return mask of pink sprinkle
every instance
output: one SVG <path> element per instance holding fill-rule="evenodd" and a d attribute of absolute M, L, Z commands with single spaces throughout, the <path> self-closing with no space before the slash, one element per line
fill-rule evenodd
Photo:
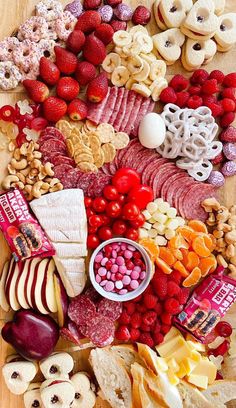
<path fill-rule="evenodd" d="M 129 276 L 125 275 L 122 280 L 122 283 L 125 285 L 129 285 L 131 281 L 131 278 Z"/>
<path fill-rule="evenodd" d="M 95 258 L 95 262 L 100 263 L 103 258 L 103 255 L 100 253 L 98 253 Z"/>
<path fill-rule="evenodd" d="M 118 289 L 122 289 L 123 288 L 123 284 L 122 281 L 116 281 L 115 283 L 115 287 Z"/>
<path fill-rule="evenodd" d="M 125 262 L 123 257 L 119 256 L 118 256 L 116 260 L 117 265 L 122 266 L 120 265 L 124 265 Z"/>
<path fill-rule="evenodd" d="M 126 274 L 127 269 L 125 265 L 121 265 L 120 267 L 119 265 L 119 272 L 123 274 Z"/>
<path fill-rule="evenodd" d="M 107 259 L 109 258 L 105 257 L 101 260 L 101 265 L 104 266 L 105 266 L 107 261 L 109 260 Z"/>
<path fill-rule="evenodd" d="M 140 274 L 140 278 L 141 280 L 145 279 L 146 276 L 146 272 L 144 271 L 143 270 Z"/>
<path fill-rule="evenodd" d="M 99 283 L 103 280 L 102 279 L 101 276 L 97 274 L 95 278 L 96 282 Z"/>
<path fill-rule="evenodd" d="M 106 279 L 104 280 L 100 283 L 100 286 L 105 286 L 108 281 Z"/>
<path fill-rule="evenodd" d="M 110 280 L 111 278 L 111 272 L 109 270 L 107 273 L 107 279 Z"/>
<path fill-rule="evenodd" d="M 120 295 L 123 295 L 127 293 L 129 291 L 126 289 L 121 289 L 119 292 Z"/>
<path fill-rule="evenodd" d="M 101 266 L 98 270 L 98 273 L 101 277 L 106 276 L 107 272 L 106 268 L 102 267 Z"/>
<path fill-rule="evenodd" d="M 111 272 L 114 273 L 116 273 L 117 272 L 119 268 L 118 265 L 114 264 L 113 264 L 111 268 Z"/>
<path fill-rule="evenodd" d="M 113 249 L 112 252 L 112 256 L 113 258 L 117 258 L 117 251 Z"/>
<path fill-rule="evenodd" d="M 131 280 L 130 285 L 130 287 L 134 290 L 138 288 L 139 286 L 139 282 L 136 280 Z"/>
<path fill-rule="evenodd" d="M 140 272 L 139 272 L 135 270 L 134 269 L 131 273 L 131 278 L 134 279 L 138 279 L 140 275 Z"/>
<path fill-rule="evenodd" d="M 114 283 L 111 281 L 107 281 L 105 285 L 105 290 L 109 292 L 113 291 L 115 286 L 114 287 Z"/>
<path fill-rule="evenodd" d="M 132 251 L 128 250 L 125 250 L 124 255 L 125 258 L 127 259 L 131 259 L 133 255 Z"/>

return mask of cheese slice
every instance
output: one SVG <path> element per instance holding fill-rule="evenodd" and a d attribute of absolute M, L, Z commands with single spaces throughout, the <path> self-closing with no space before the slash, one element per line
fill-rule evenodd
<path fill-rule="evenodd" d="M 187 377 L 187 381 L 192 384 L 202 389 L 207 389 L 208 385 L 208 377 L 204 375 L 199 375 L 191 374 Z"/>
<path fill-rule="evenodd" d="M 203 376 L 201 375 L 207 376 L 209 385 L 210 384 L 212 384 L 216 378 L 217 370 L 216 366 L 207 358 L 206 359 L 202 359 L 196 366 L 192 372 L 191 374 L 196 375 L 198 375 Z"/>
<path fill-rule="evenodd" d="M 56 255 L 60 258 L 76 258 L 83 257 L 87 256 L 87 249 L 86 244 L 72 243 L 69 244 L 65 243 L 53 243 L 54 247 L 56 251 Z"/>
<path fill-rule="evenodd" d="M 60 258 L 55 255 L 54 259 L 57 269 L 63 282 L 63 284 L 67 292 L 68 296 L 73 297 L 79 295 L 83 290 L 85 286 L 87 277 L 85 271 L 85 262 L 84 258 L 70 259 L 64 258 Z"/>

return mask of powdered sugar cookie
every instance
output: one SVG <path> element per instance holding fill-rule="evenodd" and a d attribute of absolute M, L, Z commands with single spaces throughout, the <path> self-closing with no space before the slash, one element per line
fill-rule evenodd
<path fill-rule="evenodd" d="M 36 15 L 39 16 L 43 17 L 48 21 L 52 21 L 57 19 L 61 17 L 63 13 L 63 8 L 61 3 L 57 0 L 41 0 L 36 6 Z"/>
<path fill-rule="evenodd" d="M 64 11 L 62 17 L 56 20 L 55 25 L 55 31 L 57 34 L 59 39 L 66 41 L 68 37 L 73 30 L 77 21 L 76 17 L 75 17 L 68 11 Z"/>
<path fill-rule="evenodd" d="M 159 5 L 159 18 L 164 20 L 165 24 L 168 28 L 179 28 L 183 22 L 186 17 L 187 11 L 188 13 L 193 4 L 192 0 L 180 0 L 177 2 L 174 0 L 162 0 Z"/>
<path fill-rule="evenodd" d="M 160 54 L 161 58 L 165 60 L 166 64 L 170 65 L 174 63 L 174 62 L 178 60 L 181 54 L 181 47 L 184 43 L 185 37 L 178 28 L 172 28 L 161 33 L 157 34 L 152 37 L 154 46 L 159 54 Z"/>
<path fill-rule="evenodd" d="M 13 62 L 9 61 L 3 61 L 5 62 L 0 62 L 0 88 L 6 90 L 13 89 L 17 87 L 22 78 L 21 74 L 19 70 L 14 64 Z"/>
<path fill-rule="evenodd" d="M 20 41 L 28 39 L 29 40 L 33 42 L 39 42 L 42 38 L 46 38 L 47 36 L 47 32 L 48 26 L 46 21 L 45 18 L 37 16 L 33 16 L 25 21 L 19 28 L 18 35 L 18 39 L 19 37 Z"/>
<path fill-rule="evenodd" d="M 1 41 L 0 44 L 0 61 L 13 61 L 13 49 L 19 45 L 19 40 L 15 37 L 8 37 Z"/>
<path fill-rule="evenodd" d="M 223 15 L 219 17 L 219 23 L 218 28 L 215 34 L 214 38 L 221 50 L 225 50 L 229 49 L 235 44 L 236 40 L 236 13 L 229 13 Z"/>
<path fill-rule="evenodd" d="M 189 12 L 182 26 L 181 27 L 181 31 L 190 38 L 195 39 L 200 39 L 205 40 L 209 39 L 214 36 L 218 26 L 218 19 L 214 12 L 215 10 L 215 6 L 213 0 L 198 0 L 193 6 Z"/>

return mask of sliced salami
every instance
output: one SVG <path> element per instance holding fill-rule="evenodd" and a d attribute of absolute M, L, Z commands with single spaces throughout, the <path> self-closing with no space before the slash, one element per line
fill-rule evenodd
<path fill-rule="evenodd" d="M 105 186 L 109 184 L 111 180 L 111 176 L 104 174 L 100 173 L 96 173 L 95 176 L 95 177 L 91 182 L 87 192 L 88 197 L 92 197 L 93 198 L 97 197 L 101 195 L 103 190 Z"/>
<path fill-rule="evenodd" d="M 109 120 L 111 116 L 116 103 L 118 91 L 118 88 L 116 87 L 112 87 L 110 91 L 110 94 L 105 107 L 104 108 L 100 121 L 102 123 L 109 123 Z"/>
<path fill-rule="evenodd" d="M 116 119 L 118 113 L 120 109 L 123 98 L 123 97 L 125 90 L 123 87 L 118 89 L 117 98 L 116 100 L 114 109 L 109 120 L 109 123 L 113 125 Z"/>
<path fill-rule="evenodd" d="M 40 151 L 43 153 L 46 153 L 54 151 L 60 153 L 67 153 L 66 145 L 62 142 L 59 140 L 54 139 L 50 139 L 43 142 L 40 147 Z"/>
<path fill-rule="evenodd" d="M 131 114 L 132 110 L 134 106 L 137 93 L 133 91 L 129 91 L 127 103 L 126 109 L 125 116 L 122 122 L 120 127 L 120 131 L 124 131 L 129 120 L 129 118 Z"/>
<path fill-rule="evenodd" d="M 135 123 L 138 118 L 138 114 L 142 103 L 144 99 L 139 93 L 136 97 L 134 106 L 130 116 L 129 121 L 127 124 L 126 129 L 125 127 L 125 132 L 130 135 L 131 133 L 132 135 L 132 130 L 134 129 Z"/>
<path fill-rule="evenodd" d="M 164 165 L 160 166 L 159 169 L 158 169 L 152 186 L 154 195 L 155 198 L 160 197 L 160 194 L 161 188 L 165 180 L 169 177 L 176 172 L 176 166 L 172 163 L 168 162 L 170 163 L 162 164 Z"/>
<path fill-rule="evenodd" d="M 176 173 L 174 178 L 174 175 L 172 176 L 173 178 L 171 182 L 172 183 L 169 183 L 168 187 L 164 193 L 163 191 L 163 196 L 165 196 L 165 199 L 170 205 L 175 207 L 177 209 L 174 204 L 175 197 L 177 193 L 178 188 L 187 180 L 189 180 L 189 178 L 186 172 L 182 172 L 184 173 Z M 164 197 L 162 197 L 163 198 L 164 200 Z"/>
<path fill-rule="evenodd" d="M 102 298 L 98 304 L 97 311 L 97 312 L 102 315 L 107 317 L 113 321 L 115 322 L 120 316 L 122 312 L 122 306 L 121 302 L 117 302 L 104 298 L 103 299 Z"/>
<path fill-rule="evenodd" d="M 63 328 L 61 329 L 60 330 L 60 335 L 64 340 L 69 341 L 77 345 L 81 344 L 80 341 L 80 339 L 73 334 L 75 333 L 73 333 L 67 328 Z"/>
<path fill-rule="evenodd" d="M 112 343 L 114 339 L 115 327 L 113 321 L 111 321 L 108 317 L 101 315 L 94 315 L 90 320 L 87 325 L 87 330 L 88 336 L 92 342 L 96 347 L 103 347 L 107 346 Z"/>
<path fill-rule="evenodd" d="M 82 173 L 81 171 L 80 177 L 78 179 L 77 184 L 77 188 L 83 189 L 84 195 L 87 195 L 87 191 L 89 186 L 90 186 L 90 182 L 91 174 L 94 174 L 92 173 Z"/>
<path fill-rule="evenodd" d="M 187 176 L 187 177 L 180 180 L 178 182 L 176 185 L 175 191 L 172 192 L 172 198 L 173 206 L 177 209 L 178 213 L 180 213 L 179 209 L 180 207 L 180 203 L 188 187 L 191 187 L 195 182 L 191 177 Z M 170 198 L 168 193 L 168 201 L 170 204 Z"/>
<path fill-rule="evenodd" d="M 102 116 L 104 108 L 109 97 L 111 88 L 108 88 L 108 91 L 106 96 L 101 103 L 90 103 L 88 109 L 87 119 L 91 120 L 91 121 L 96 123 L 96 124 L 100 123 L 100 120 Z"/>
<path fill-rule="evenodd" d="M 143 172 L 146 169 L 147 165 L 153 162 L 153 158 L 154 160 L 156 153 L 151 150 L 148 150 L 146 148 L 142 155 L 141 152 L 137 159 L 137 161 L 139 161 L 137 168 L 136 166 L 136 170 L 141 176 Z"/>
<path fill-rule="evenodd" d="M 182 204 L 179 209 L 183 217 L 187 219 L 196 219 L 200 220 L 204 222 L 206 221 L 208 215 L 202 207 L 201 204 L 206 198 L 216 197 L 216 190 L 213 185 L 201 183 L 197 183 L 190 188 L 189 188 L 185 194 L 183 199 Z"/>
<path fill-rule="evenodd" d="M 50 161 L 54 166 L 58 166 L 60 164 L 68 164 L 73 167 L 77 166 L 76 165 L 74 160 L 70 157 L 59 154 L 60 155 L 56 154 Z"/>
<path fill-rule="evenodd" d="M 128 90 L 125 90 L 124 93 L 121 105 L 115 121 L 113 127 L 114 125 L 115 130 L 119 131 L 124 118 L 125 117 L 127 104 L 129 92 Z"/>
<path fill-rule="evenodd" d="M 78 297 L 73 298 L 69 306 L 68 311 L 68 315 L 71 320 L 79 326 L 85 325 L 90 321 L 96 316 L 96 308 L 94 304 L 87 296 L 83 295 L 76 296 Z"/>
<path fill-rule="evenodd" d="M 56 166 L 55 166 L 53 170 L 54 170 L 54 177 L 58 178 L 60 179 L 63 175 L 64 174 L 66 173 L 73 168 L 71 165 L 67 164 L 61 164 Z"/>
<path fill-rule="evenodd" d="M 143 99 L 143 100 L 139 110 L 138 114 L 134 123 L 133 130 L 132 128 L 131 133 L 133 136 L 137 136 L 139 124 L 142 119 L 146 114 L 150 105 L 151 101 L 151 99 L 147 98 Z"/>
<path fill-rule="evenodd" d="M 96 304 L 97 303 L 102 299 L 101 295 L 92 287 L 94 286 L 90 286 L 85 292 L 85 296 L 87 296 L 92 302 Z"/>
<path fill-rule="evenodd" d="M 40 142 L 41 138 L 48 136 L 50 136 L 50 135 L 62 141 L 65 141 L 65 138 L 63 134 L 57 128 L 53 127 L 46 127 L 40 134 L 39 140 Z"/>
<path fill-rule="evenodd" d="M 166 179 L 162 185 L 160 194 L 161 198 L 166 201 L 167 192 L 169 187 L 172 183 L 173 182 L 181 176 L 186 174 L 183 170 L 176 168 L 176 169 L 175 173 Z"/>
<path fill-rule="evenodd" d="M 66 189 L 77 188 L 77 184 L 80 177 L 81 173 L 77 168 L 73 168 L 67 172 L 62 178 L 62 182 L 64 189 Z"/>

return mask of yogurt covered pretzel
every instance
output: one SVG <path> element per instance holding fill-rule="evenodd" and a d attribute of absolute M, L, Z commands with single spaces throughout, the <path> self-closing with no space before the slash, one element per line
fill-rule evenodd
<path fill-rule="evenodd" d="M 22 76 L 19 69 L 16 67 L 12 61 L 3 61 L 5 62 L 0 62 L 0 87 L 4 90 L 8 90 L 13 89 L 17 87 L 22 78 Z"/>
<path fill-rule="evenodd" d="M 32 42 L 29 40 L 24 40 L 13 51 L 13 60 L 18 67 L 22 70 L 27 73 L 28 72 L 32 69 L 35 69 L 35 66 L 38 66 L 39 56 L 39 50 L 36 44 Z"/>
<path fill-rule="evenodd" d="M 64 41 L 66 41 L 68 37 L 73 30 L 77 21 L 76 17 L 74 17 L 74 15 L 68 11 L 65 11 L 60 18 L 57 19 L 55 23 L 55 31 L 57 34 L 58 38 Z"/>
<path fill-rule="evenodd" d="M 36 15 L 39 16 L 44 17 L 46 21 L 51 21 L 56 20 L 62 16 L 63 10 L 62 4 L 57 0 L 41 0 L 36 6 Z"/>
<path fill-rule="evenodd" d="M 13 61 L 13 51 L 19 44 L 19 40 L 15 37 L 8 37 L 1 41 L 0 44 L 0 61 Z"/>
<path fill-rule="evenodd" d="M 33 16 L 25 21 L 19 28 L 18 35 L 18 39 L 19 37 L 20 41 L 28 39 L 29 40 L 33 42 L 38 42 L 42 39 L 47 37 L 48 24 L 44 17 L 37 16 Z"/>

